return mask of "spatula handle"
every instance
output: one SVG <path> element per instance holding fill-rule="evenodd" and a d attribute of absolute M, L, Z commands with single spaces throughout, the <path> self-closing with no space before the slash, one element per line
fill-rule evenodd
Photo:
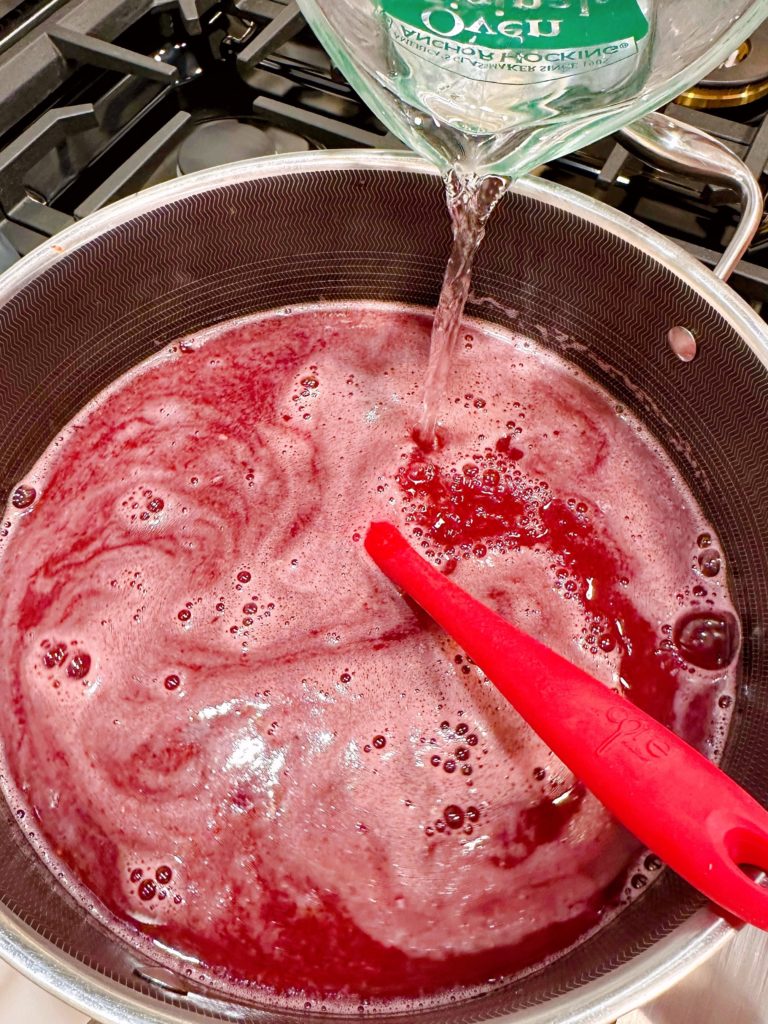
<path fill-rule="evenodd" d="M 390 523 L 373 523 L 364 542 L 368 553 L 394 584 L 411 596 L 465 651 L 556 754 L 629 830 L 673 869 L 722 908 L 744 920 L 768 931 L 768 890 L 746 874 L 742 866 L 768 871 L 768 812 L 728 776 L 655 719 L 470 596 L 422 558 Z"/>

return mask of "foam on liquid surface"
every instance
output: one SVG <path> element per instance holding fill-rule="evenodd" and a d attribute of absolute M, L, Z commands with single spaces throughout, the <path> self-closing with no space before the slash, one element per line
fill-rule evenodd
<path fill-rule="evenodd" d="M 452 375 L 441 449 L 426 456 L 413 445 L 413 430 L 429 341 L 429 317 L 382 306 L 319 307 L 253 318 L 187 339 L 132 372 L 84 410 L 37 466 L 9 506 L 10 528 L 0 544 L 4 591 L 0 622 L 6 791 L 43 837 L 42 854 L 97 896 L 114 919 L 194 958 L 205 977 L 301 1001 L 409 999 L 481 986 L 555 953 L 599 923 L 624 895 L 637 845 L 541 743 L 450 640 L 393 589 L 365 556 L 360 539 L 371 519 L 390 519 L 463 587 L 611 686 L 617 686 L 710 754 L 719 745 L 731 697 L 735 630 L 718 543 L 676 473 L 640 429 L 587 380 L 531 343 L 469 324 Z"/>

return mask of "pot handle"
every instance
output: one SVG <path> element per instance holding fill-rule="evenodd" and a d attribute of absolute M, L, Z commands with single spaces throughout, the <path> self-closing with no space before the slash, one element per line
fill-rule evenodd
<path fill-rule="evenodd" d="M 621 145 L 631 154 L 652 167 L 698 178 L 729 186 L 739 193 L 742 205 L 742 217 L 731 241 L 714 271 L 715 275 L 724 281 L 728 279 L 751 243 L 762 222 L 764 207 L 763 195 L 756 179 L 744 162 L 722 143 L 700 129 L 679 122 L 662 113 L 653 112 L 617 133 Z"/>

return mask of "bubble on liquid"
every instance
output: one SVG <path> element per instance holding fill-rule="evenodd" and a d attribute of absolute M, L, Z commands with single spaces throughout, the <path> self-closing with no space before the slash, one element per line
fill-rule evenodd
<path fill-rule="evenodd" d="M 187 609 L 183 609 L 179 611 L 177 616 L 180 621 L 185 622 L 189 621 L 191 618 L 191 612 Z"/>
<path fill-rule="evenodd" d="M 251 578 L 250 572 L 246 571 L 242 571 L 237 574 L 237 580 L 242 584 L 250 582 Z"/>
<path fill-rule="evenodd" d="M 721 556 L 719 550 L 712 548 L 707 548 L 698 555 L 698 562 L 701 573 L 708 578 L 712 578 L 717 576 L 721 569 Z"/>
<path fill-rule="evenodd" d="M 30 507 L 34 501 L 37 493 L 35 488 L 24 484 L 20 484 L 13 493 L 11 500 L 11 504 L 17 509 L 22 510 Z"/>
<path fill-rule="evenodd" d="M 171 880 L 173 873 L 171 868 L 167 865 L 162 865 L 155 871 L 155 877 L 158 883 L 163 884 L 167 884 Z"/>
<path fill-rule="evenodd" d="M 71 658 L 67 667 L 67 674 L 70 678 L 77 679 L 83 679 L 89 672 L 91 665 L 91 657 L 86 653 L 78 653 Z"/>
<path fill-rule="evenodd" d="M 718 700 L 718 706 L 722 709 L 726 709 L 730 707 L 733 702 L 733 698 L 728 695 L 722 695 Z"/>
<path fill-rule="evenodd" d="M 46 668 L 53 668 L 62 664 L 66 657 L 68 649 L 66 644 L 62 643 L 56 643 L 49 648 L 43 656 L 43 661 Z"/>
<path fill-rule="evenodd" d="M 140 883 L 138 890 L 138 897 L 144 901 L 148 901 L 154 898 L 156 894 L 156 885 L 153 879 L 147 878 Z"/>
<path fill-rule="evenodd" d="M 130 875 L 130 881 L 135 884 L 142 880 L 143 872 L 141 868 L 135 868 Z"/>
<path fill-rule="evenodd" d="M 732 613 L 725 611 L 691 611 L 679 617 L 674 627 L 673 638 L 678 650 L 689 664 L 708 671 L 720 670 L 728 666 L 737 654 L 739 636 L 737 620 Z"/>
<path fill-rule="evenodd" d="M 164 685 L 167 690 L 172 691 L 178 688 L 181 681 L 179 676 L 175 674 L 169 674 L 164 681 Z"/>
<path fill-rule="evenodd" d="M 649 854 L 645 859 L 644 866 L 647 871 L 659 871 L 663 865 L 663 863 L 657 855 L 653 854 Z"/>
<path fill-rule="evenodd" d="M 412 483 L 419 486 L 429 483 L 434 477 L 436 472 L 436 468 L 433 464 L 418 460 L 414 460 L 408 468 L 407 473 L 407 479 Z"/>
<path fill-rule="evenodd" d="M 431 764 L 436 767 L 440 765 L 441 763 L 441 757 L 438 755 L 433 755 L 431 758 Z"/>
<path fill-rule="evenodd" d="M 641 889 L 648 885 L 648 880 L 646 876 L 642 874 L 638 873 L 632 876 L 630 884 L 635 889 Z"/>
<path fill-rule="evenodd" d="M 157 513 L 161 511 L 164 507 L 164 500 L 158 497 L 152 497 L 147 503 L 147 510 L 151 513 Z"/>
<path fill-rule="evenodd" d="M 444 809 L 443 816 L 446 823 L 451 829 L 459 829 L 464 823 L 465 816 L 463 810 L 457 805 L 449 805 Z"/>
<path fill-rule="evenodd" d="M 689 329 L 681 326 L 673 326 L 668 333 L 668 340 L 671 348 L 675 355 L 683 362 L 690 362 L 695 358 L 697 351 L 697 342 L 695 337 Z"/>
<path fill-rule="evenodd" d="M 451 758 L 445 761 L 443 766 L 443 770 L 447 773 L 452 774 L 456 769 L 456 764 Z"/>
<path fill-rule="evenodd" d="M 372 742 L 374 747 L 377 749 L 383 749 L 386 745 L 386 738 L 382 735 L 378 735 L 374 737 Z"/>
<path fill-rule="evenodd" d="M 712 536 L 708 533 L 704 532 L 698 536 L 697 540 L 697 544 L 699 548 L 705 549 L 710 547 L 712 542 Z"/>

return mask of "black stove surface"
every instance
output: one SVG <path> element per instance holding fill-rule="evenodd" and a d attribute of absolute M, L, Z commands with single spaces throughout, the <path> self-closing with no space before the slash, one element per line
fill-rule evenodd
<path fill-rule="evenodd" d="M 0 0 L 0 270 L 65 226 L 116 199 L 181 174 L 245 157 L 340 147 L 400 147 L 333 68 L 293 3 L 285 0 Z M 674 239 L 708 265 L 715 266 L 740 215 L 736 196 L 728 191 L 647 169 L 609 138 L 540 169 L 539 174 L 615 206 Z M 709 107 L 703 110 L 676 103 L 665 108 L 672 116 L 703 128 L 726 143 L 764 183 L 768 161 L 768 22 L 726 67 L 714 73 L 682 102 Z M 768 222 L 730 282 L 761 313 L 768 298 Z"/>

